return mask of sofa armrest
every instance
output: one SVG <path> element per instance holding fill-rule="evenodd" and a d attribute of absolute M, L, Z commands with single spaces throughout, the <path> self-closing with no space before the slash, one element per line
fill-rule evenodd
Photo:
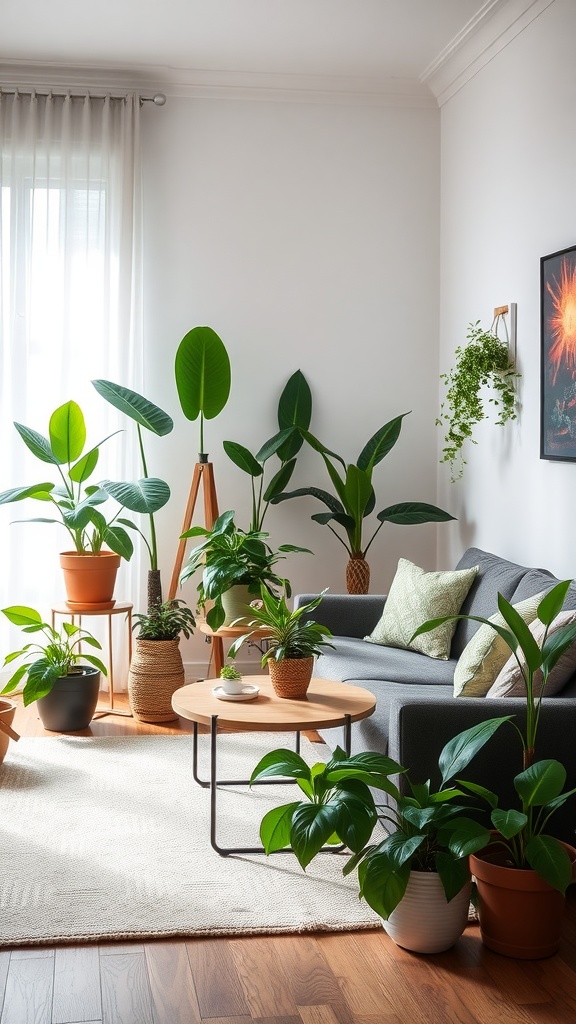
<path fill-rule="evenodd" d="M 419 783 L 431 779 L 434 788 L 440 784 L 438 759 L 443 746 L 460 732 L 490 718 L 511 715 L 521 731 L 525 725 L 526 711 L 524 698 L 485 700 L 478 698 L 436 698 L 428 700 L 407 697 L 392 700 L 390 707 L 389 755 L 409 770 L 410 780 Z M 504 723 L 461 774 L 466 780 L 480 784 L 497 793 L 504 808 L 519 808 L 519 799 L 513 785 L 514 776 L 522 771 L 522 749 L 520 740 L 511 724 Z M 537 759 L 554 758 L 563 764 L 567 772 L 566 789 L 576 787 L 576 749 L 573 742 L 576 729 L 576 698 L 553 697 L 543 702 L 539 726 L 536 753 Z M 551 819 L 549 831 L 574 845 L 576 833 L 576 798 L 572 797 Z M 403 775 L 397 781 L 402 792 L 409 792 L 409 785 Z"/>
<path fill-rule="evenodd" d="M 310 618 L 328 627 L 334 636 L 344 636 L 362 638 L 371 632 L 381 617 L 386 595 L 375 595 L 325 594 L 319 606 L 310 613 Z M 294 599 L 294 605 L 295 609 L 317 597 L 319 594 L 297 594 Z"/>

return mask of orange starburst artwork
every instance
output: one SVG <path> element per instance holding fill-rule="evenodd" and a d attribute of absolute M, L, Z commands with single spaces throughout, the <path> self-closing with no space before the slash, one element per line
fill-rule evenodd
<path fill-rule="evenodd" d="M 561 366 L 573 374 L 576 370 L 576 266 L 570 264 L 565 257 L 561 263 L 559 279 L 554 278 L 546 286 L 552 300 L 552 312 L 548 319 L 548 325 L 551 341 L 548 353 L 548 360 L 554 386 Z"/>

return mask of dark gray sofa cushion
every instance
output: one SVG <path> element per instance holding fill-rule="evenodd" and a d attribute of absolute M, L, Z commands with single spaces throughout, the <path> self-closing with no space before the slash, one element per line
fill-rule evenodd
<path fill-rule="evenodd" d="M 521 580 L 529 571 L 527 567 L 510 562 L 491 553 L 472 547 L 467 550 L 457 564 L 456 569 L 470 568 L 475 565 L 479 565 L 479 572 L 461 608 L 461 614 L 466 615 L 472 614 L 488 618 L 498 610 L 497 597 L 500 592 L 507 600 L 511 599 Z M 451 657 L 458 659 L 467 644 L 480 626 L 476 621 L 460 620 L 456 629 L 451 646 Z M 531 596 L 538 591 L 531 591 L 525 596 Z"/>
<path fill-rule="evenodd" d="M 343 682 L 351 680 L 384 680 L 411 687 L 418 685 L 428 686 L 437 685 L 452 687 L 456 662 L 452 659 L 446 661 L 430 658 L 419 653 L 380 645 L 375 645 L 358 638 L 338 636 L 335 640 L 336 650 L 327 649 L 317 660 L 315 673 L 321 677 Z"/>
<path fill-rule="evenodd" d="M 513 595 L 512 600 L 514 604 L 518 603 L 526 598 L 543 591 L 547 591 L 560 581 L 550 573 L 545 570 L 533 568 L 535 569 L 529 569 L 518 585 Z M 576 609 L 576 589 L 572 583 L 568 591 L 563 607 L 566 610 L 572 610 Z"/>

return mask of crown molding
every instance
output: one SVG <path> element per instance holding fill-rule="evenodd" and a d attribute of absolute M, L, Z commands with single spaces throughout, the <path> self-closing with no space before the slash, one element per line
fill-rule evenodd
<path fill-rule="evenodd" d="M 10 88 L 63 89 L 84 89 L 96 92 L 137 90 L 142 93 L 161 91 L 168 96 L 219 99 L 263 100 L 281 102 L 333 103 L 362 105 L 437 108 L 436 101 L 427 85 L 416 79 L 288 74 L 182 69 L 154 66 L 135 67 L 68 65 L 16 61 L 0 63 L 0 87 Z"/>
<path fill-rule="evenodd" d="M 420 77 L 421 83 L 428 86 L 437 100 L 439 106 L 443 106 L 455 94 L 530 24 L 544 12 L 556 0 L 488 0 L 475 16 L 426 69 Z"/>

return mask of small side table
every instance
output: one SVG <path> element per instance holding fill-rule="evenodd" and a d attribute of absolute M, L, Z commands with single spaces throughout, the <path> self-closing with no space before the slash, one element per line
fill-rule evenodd
<path fill-rule="evenodd" d="M 203 621 L 199 626 L 200 631 L 204 633 L 213 646 L 213 659 L 214 677 L 219 678 L 224 663 L 223 644 L 223 639 L 235 640 L 249 632 L 252 634 L 250 643 L 257 643 L 258 640 L 264 639 L 269 635 L 269 631 L 264 627 L 260 629 L 247 626 L 228 626 L 224 625 L 215 631 Z"/>
<path fill-rule="evenodd" d="M 112 618 L 116 615 L 125 614 L 127 626 L 128 660 L 130 664 L 132 652 L 132 616 L 133 604 L 126 602 L 117 602 L 110 608 L 100 609 L 77 607 L 73 609 L 64 603 L 53 606 L 51 610 L 52 617 L 51 622 L 53 628 L 55 628 L 56 616 L 68 617 L 72 624 L 76 624 L 82 629 L 82 616 L 104 616 L 108 618 L 107 630 L 108 660 L 109 704 L 108 708 L 97 707 L 95 714 L 104 715 L 116 715 L 126 717 L 132 717 L 131 712 L 114 708 L 114 664 Z"/>

